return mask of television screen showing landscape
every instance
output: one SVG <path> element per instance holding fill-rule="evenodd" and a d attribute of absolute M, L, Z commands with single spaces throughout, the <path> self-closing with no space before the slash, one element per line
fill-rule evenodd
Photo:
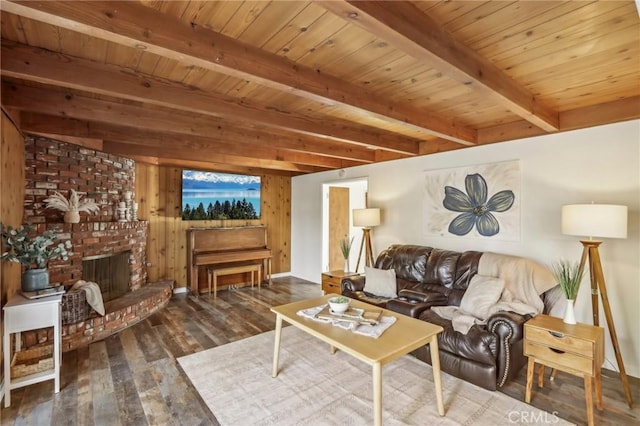
<path fill-rule="evenodd" d="M 243 175 L 183 170 L 182 175 L 182 220 L 214 220 L 237 219 L 260 219 L 260 202 L 261 182 L 259 176 Z"/>

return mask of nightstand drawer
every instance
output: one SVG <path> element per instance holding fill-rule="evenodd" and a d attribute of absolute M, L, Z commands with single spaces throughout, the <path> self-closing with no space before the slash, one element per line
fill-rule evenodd
<path fill-rule="evenodd" d="M 324 280 L 322 284 L 322 288 L 326 295 L 327 294 L 332 293 L 341 294 L 341 286 L 340 282 L 336 282 L 332 280 Z"/>
<path fill-rule="evenodd" d="M 322 273 L 322 289 L 325 294 L 335 293 L 336 294 L 341 294 L 341 283 L 344 277 L 354 277 L 360 275 L 354 272 L 345 272 L 337 270 L 334 271 Z"/>
<path fill-rule="evenodd" d="M 552 348 L 581 355 L 590 358 L 593 356 L 593 342 L 568 335 L 543 329 L 532 327 L 526 327 L 525 331 L 527 341 L 531 343 L 552 347 Z"/>
<path fill-rule="evenodd" d="M 574 373 L 581 373 L 590 375 L 594 375 L 594 362 L 590 353 L 587 357 L 569 352 L 562 352 L 550 347 L 533 343 L 527 340 L 525 343 L 524 354 L 537 360 L 544 360 L 544 364 L 551 367 Z"/>

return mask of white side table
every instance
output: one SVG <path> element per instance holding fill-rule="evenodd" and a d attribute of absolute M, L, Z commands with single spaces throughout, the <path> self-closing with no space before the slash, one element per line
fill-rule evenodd
<path fill-rule="evenodd" d="M 11 390 L 47 380 L 53 379 L 55 393 L 59 393 L 60 385 L 61 345 L 61 305 L 62 295 L 49 296 L 30 300 L 19 294 L 17 294 L 10 298 L 4 307 L 4 325 L 3 348 L 4 356 L 5 408 L 10 406 L 10 394 Z M 11 362 L 12 354 L 10 342 L 11 333 L 16 333 L 15 352 L 21 349 L 20 332 L 47 327 L 54 327 L 53 364 L 54 368 L 11 380 Z"/>

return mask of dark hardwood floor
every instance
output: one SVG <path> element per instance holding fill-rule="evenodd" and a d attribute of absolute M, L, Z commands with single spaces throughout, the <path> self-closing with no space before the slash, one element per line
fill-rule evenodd
<path fill-rule="evenodd" d="M 145 320 L 114 336 L 85 348 L 65 353 L 63 359 L 60 393 L 54 396 L 52 380 L 12 391 L 12 407 L 0 411 L 2 425 L 155 425 L 174 424 L 178 425 L 219 424 L 201 400 L 176 362 L 176 358 L 274 329 L 275 317 L 268 309 L 272 306 L 321 295 L 320 285 L 293 278 L 278 278 L 269 286 L 263 286 L 261 291 L 247 287 L 234 291 L 220 291 L 216 300 L 209 296 L 195 298 L 184 295 L 175 295 L 166 308 Z M 532 405 L 578 424 L 586 424 L 584 393 L 581 379 L 558 372 L 554 382 L 540 390 L 534 386 Z M 630 378 L 636 404 L 632 410 L 627 407 L 618 377 L 607 371 L 602 380 L 605 410 L 601 412 L 595 411 L 596 425 L 636 425 L 640 420 L 639 397 L 640 379 Z M 524 400 L 525 369 L 517 378 L 503 389 L 504 393 L 520 400 Z"/>

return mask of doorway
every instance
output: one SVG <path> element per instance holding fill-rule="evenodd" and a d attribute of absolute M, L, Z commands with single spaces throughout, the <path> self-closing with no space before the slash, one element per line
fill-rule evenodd
<path fill-rule="evenodd" d="M 357 178 L 343 181 L 329 183 L 323 185 L 323 252 L 322 271 L 343 270 L 345 264 L 339 242 L 346 236 L 353 239 L 349 260 L 350 269 L 355 270 L 358 253 L 362 238 L 361 228 L 353 228 L 351 210 L 365 207 L 368 182 L 366 178 Z"/>

